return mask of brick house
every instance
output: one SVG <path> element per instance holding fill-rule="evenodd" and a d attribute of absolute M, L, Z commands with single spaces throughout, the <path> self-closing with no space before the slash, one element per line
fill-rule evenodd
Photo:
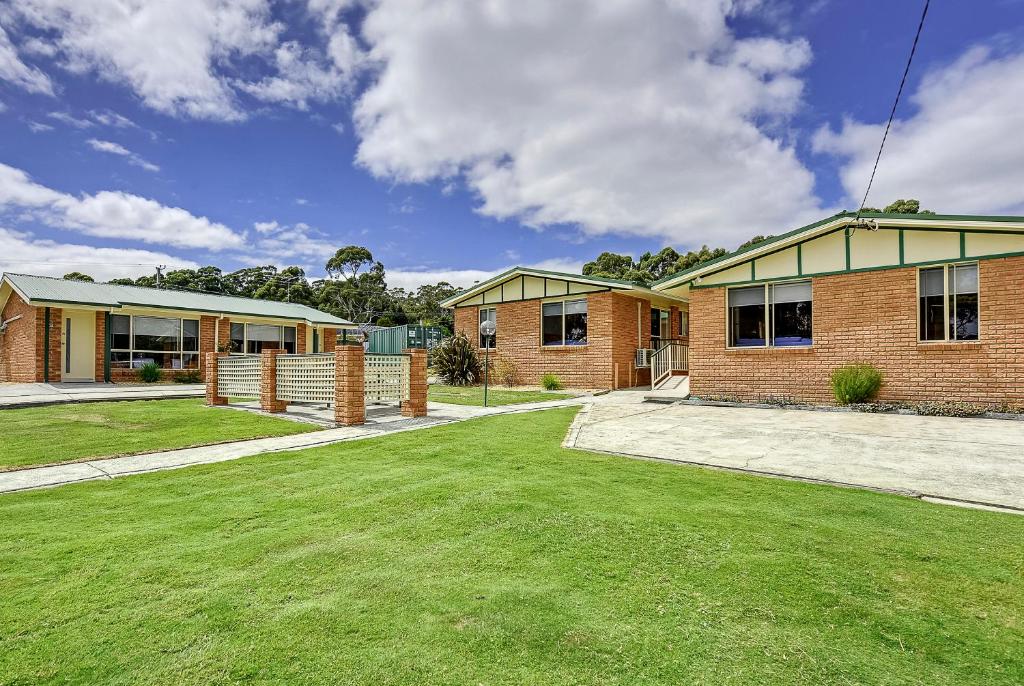
<path fill-rule="evenodd" d="M 525 268 L 514 268 L 462 292 L 441 304 L 454 309 L 455 330 L 464 332 L 482 353 L 488 344 L 492 358 L 505 357 L 517 364 L 521 384 L 537 385 L 544 374 L 553 373 L 569 387 L 601 389 L 630 387 L 650 384 L 650 356 L 654 350 L 670 344 L 685 345 L 687 338 L 687 307 L 685 299 L 666 293 L 658 293 L 630 282 Z M 494 320 L 497 333 L 492 341 L 479 335 L 479 326 L 486 319 Z"/>
<path fill-rule="evenodd" d="M 138 368 L 150 361 L 160 366 L 166 378 L 183 370 L 201 370 L 205 353 L 230 347 L 235 352 L 257 353 L 264 348 L 280 348 L 295 352 L 318 352 L 332 349 L 338 331 L 355 327 L 352 323 L 303 305 L 182 291 L 71 281 L 47 277 L 7 273 L 0 280 L 0 382 L 136 381 Z"/>
<path fill-rule="evenodd" d="M 865 213 L 859 222 L 852 213 L 841 213 L 654 283 L 654 290 L 688 300 L 691 319 L 689 350 L 690 392 L 696 396 L 750 400 L 777 399 L 831 402 L 830 371 L 847 363 L 863 361 L 877 366 L 885 376 L 879 399 L 898 401 L 952 400 L 988 405 L 1024 405 L 1024 217 L 999 217 Z"/>

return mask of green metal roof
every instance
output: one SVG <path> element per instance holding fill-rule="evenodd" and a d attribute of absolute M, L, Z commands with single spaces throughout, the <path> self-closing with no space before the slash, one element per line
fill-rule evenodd
<path fill-rule="evenodd" d="M 823 225 L 844 218 L 852 219 L 858 216 L 856 212 L 844 211 L 744 248 L 665 277 L 654 282 L 651 287 L 655 289 L 662 284 L 672 281 L 676 281 L 688 275 L 726 261 L 730 261 L 746 253 L 774 244 L 782 242 Z M 1002 222 L 1011 223 L 1024 223 L 1024 216 L 925 214 L 908 214 L 877 212 L 862 212 L 859 216 L 863 219 L 878 219 L 906 221 L 910 223 L 925 221 L 966 221 L 996 223 Z"/>
<path fill-rule="evenodd" d="M 6 273 L 2 277 L 11 283 L 14 289 L 31 303 L 58 303 L 91 306 L 103 308 L 140 307 L 174 310 L 180 310 L 270 318 L 297 320 L 337 327 L 355 327 L 353 323 L 304 305 L 188 291 L 74 281 L 51 277 Z"/>

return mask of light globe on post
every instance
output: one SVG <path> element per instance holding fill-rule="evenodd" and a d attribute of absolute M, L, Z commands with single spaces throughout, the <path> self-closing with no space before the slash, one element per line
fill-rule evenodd
<path fill-rule="evenodd" d="M 487 408 L 488 400 L 489 364 L 489 350 L 491 346 L 491 342 L 496 333 L 496 323 L 489 318 L 480 324 L 479 328 L 479 332 L 485 341 L 485 369 L 483 405 Z"/>

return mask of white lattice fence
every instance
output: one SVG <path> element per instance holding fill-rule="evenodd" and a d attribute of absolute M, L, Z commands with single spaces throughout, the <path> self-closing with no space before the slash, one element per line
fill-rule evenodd
<path fill-rule="evenodd" d="M 408 400 L 410 396 L 410 384 L 411 358 L 407 355 L 367 354 L 365 358 L 364 393 L 366 403 L 371 403 Z"/>
<path fill-rule="evenodd" d="M 279 355 L 276 360 L 277 375 L 276 384 L 278 400 L 289 402 L 335 403 L 335 355 L 330 354 L 292 355 Z"/>
<path fill-rule="evenodd" d="M 217 377 L 218 395 L 223 396 L 250 397 L 260 397 L 261 360 L 258 356 L 233 355 L 217 359 Z"/>

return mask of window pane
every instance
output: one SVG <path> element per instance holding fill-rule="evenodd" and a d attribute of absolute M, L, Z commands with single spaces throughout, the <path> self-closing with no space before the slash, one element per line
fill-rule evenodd
<path fill-rule="evenodd" d="M 137 316 L 134 319 L 134 342 L 133 346 L 134 350 L 157 351 L 180 351 L 180 324 L 181 320 L 165 318 Z"/>
<path fill-rule="evenodd" d="M 679 335 L 682 337 L 688 337 L 688 311 L 680 311 L 680 324 Z"/>
<path fill-rule="evenodd" d="M 126 315 L 111 315 L 111 348 L 125 350 L 130 349 L 131 345 L 130 336 L 130 317 Z"/>
<path fill-rule="evenodd" d="M 181 357 L 183 358 L 182 368 L 187 369 L 198 369 L 199 365 L 199 354 L 185 354 Z"/>
<path fill-rule="evenodd" d="M 183 332 L 183 350 L 190 351 L 199 351 L 199 320 L 194 320 L 186 319 L 182 320 Z"/>
<path fill-rule="evenodd" d="M 927 341 L 938 341 L 945 340 L 944 323 L 945 314 L 944 299 L 944 268 L 923 269 L 920 272 L 920 301 L 919 308 L 920 330 L 920 340 Z"/>
<path fill-rule="evenodd" d="M 230 338 L 231 348 L 230 352 L 243 352 L 245 348 L 244 339 L 244 329 L 245 325 L 241 323 L 231 323 L 230 328 Z"/>
<path fill-rule="evenodd" d="M 565 302 L 565 327 L 566 345 L 585 345 L 587 342 L 587 301 L 584 300 Z"/>
<path fill-rule="evenodd" d="M 563 321 L 563 303 L 559 302 L 557 303 L 545 303 L 542 307 L 542 344 L 546 346 L 549 345 L 563 345 L 562 331 Z"/>
<path fill-rule="evenodd" d="M 136 369 L 141 368 L 145 363 L 153 362 L 163 369 L 181 369 L 181 353 L 138 352 L 134 352 L 132 358 L 132 367 Z"/>
<path fill-rule="evenodd" d="M 766 342 L 765 321 L 765 289 L 759 286 L 755 287 L 733 289 L 729 290 L 729 328 L 730 336 L 729 345 L 733 347 L 747 347 L 764 346 Z"/>
<path fill-rule="evenodd" d="M 128 368 L 130 364 L 131 353 L 126 351 L 121 352 L 111 352 L 111 368 Z"/>
<path fill-rule="evenodd" d="M 978 267 L 975 263 L 971 265 L 957 265 L 950 268 L 951 291 L 950 296 L 950 338 L 954 340 L 978 340 L 978 334 L 979 303 L 978 292 Z"/>
<path fill-rule="evenodd" d="M 771 345 L 781 347 L 812 345 L 812 316 L 811 283 L 803 282 L 773 285 L 769 287 L 770 300 L 769 321 L 772 328 Z"/>
<path fill-rule="evenodd" d="M 264 350 L 278 349 L 282 349 L 281 333 L 281 327 L 269 325 L 248 325 L 247 330 L 247 353 L 259 353 Z"/>
<path fill-rule="evenodd" d="M 296 354 L 296 327 L 284 327 L 284 348 L 288 354 Z"/>
<path fill-rule="evenodd" d="M 496 325 L 496 308 L 484 308 L 479 310 L 479 324 L 483 324 L 484 322 L 489 320 Z M 488 338 L 479 333 L 478 328 L 479 347 L 484 348 L 489 346 L 492 348 L 496 347 L 497 335 L 492 336 Z"/>
<path fill-rule="evenodd" d="M 661 323 L 660 310 L 653 308 L 651 310 L 651 338 L 660 338 L 661 334 Z"/>

